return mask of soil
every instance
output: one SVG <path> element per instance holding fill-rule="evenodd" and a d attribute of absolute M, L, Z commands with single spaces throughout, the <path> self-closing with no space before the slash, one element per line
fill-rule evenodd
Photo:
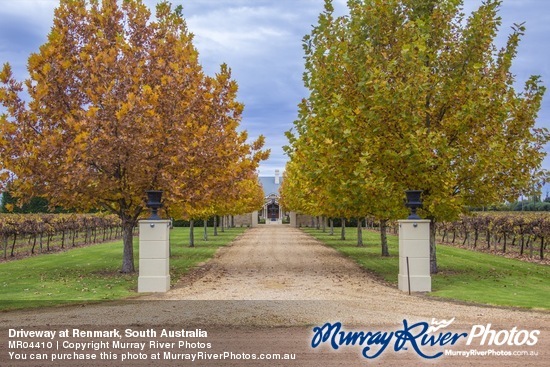
<path fill-rule="evenodd" d="M 0 345 L 6 345 L 8 329 L 43 330 L 79 329 L 90 330 L 128 329 L 137 330 L 192 330 L 199 328 L 207 331 L 211 352 L 282 353 L 296 353 L 296 360 L 283 362 L 234 359 L 195 361 L 189 365 L 305 366 L 404 365 L 440 364 L 447 366 L 483 365 L 487 366 L 546 365 L 550 357 L 550 312 L 490 307 L 437 300 L 421 294 L 410 295 L 378 281 L 352 261 L 297 229 L 279 225 L 265 225 L 247 231 L 229 246 L 222 248 L 211 261 L 198 267 L 167 293 L 141 296 L 134 299 L 95 305 L 0 313 Z M 398 346 L 391 344 L 378 358 L 367 360 L 361 354 L 364 346 L 343 346 L 336 350 L 325 343 L 317 348 L 312 348 L 313 328 L 328 323 L 341 322 L 344 331 L 398 331 L 414 323 L 454 319 L 452 324 L 437 333 L 470 333 L 475 325 L 492 330 L 500 337 L 526 330 L 540 330 L 537 343 L 533 345 L 507 343 L 488 345 L 488 339 L 481 345 L 480 337 L 467 346 L 465 337 L 454 345 L 421 347 L 429 355 L 448 349 L 459 351 L 479 350 L 494 354 L 490 356 L 444 356 L 432 360 L 419 357 L 411 342 L 406 349 L 394 350 Z M 509 352 L 539 354 L 535 356 L 502 356 Z M 116 365 L 103 358 L 90 366 Z M 153 364 L 151 360 L 132 361 L 132 366 Z M 182 365 L 164 359 L 154 365 Z M 7 365 L 32 365 L 6 360 Z M 0 365 L 7 354 L 0 354 Z"/>

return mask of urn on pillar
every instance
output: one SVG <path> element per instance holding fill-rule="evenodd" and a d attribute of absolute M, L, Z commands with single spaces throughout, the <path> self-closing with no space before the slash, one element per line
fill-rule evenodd
<path fill-rule="evenodd" d="M 152 190 L 146 192 L 148 199 L 146 206 L 151 209 L 151 216 L 147 219 L 139 220 L 139 265 L 138 292 L 167 292 L 170 288 L 169 257 L 170 224 L 170 220 L 162 220 L 158 215 L 158 209 L 162 207 L 161 200 L 162 191 Z"/>
<path fill-rule="evenodd" d="M 417 215 L 416 210 L 422 207 L 421 197 L 422 190 L 408 190 L 406 193 L 407 199 L 405 204 L 412 212 L 406 220 L 399 220 L 399 262 L 398 289 L 408 292 L 431 292 L 431 280 L 429 263 L 430 251 L 430 220 L 423 220 Z"/>

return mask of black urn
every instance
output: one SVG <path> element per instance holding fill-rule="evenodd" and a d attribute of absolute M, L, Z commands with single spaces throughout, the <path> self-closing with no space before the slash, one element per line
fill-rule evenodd
<path fill-rule="evenodd" d="M 158 216 L 158 211 L 162 206 L 161 199 L 163 191 L 155 190 L 148 190 L 146 192 L 148 200 L 146 204 L 147 207 L 151 209 L 151 216 L 147 219 L 154 220 L 158 220 L 162 219 Z"/>
<path fill-rule="evenodd" d="M 424 190 L 407 190 L 405 191 L 406 195 L 406 201 L 405 206 L 410 209 L 411 213 L 407 219 L 415 220 L 416 219 L 421 219 L 416 212 L 418 208 L 422 208 L 423 205 L 421 199 L 421 195 L 423 191 Z"/>

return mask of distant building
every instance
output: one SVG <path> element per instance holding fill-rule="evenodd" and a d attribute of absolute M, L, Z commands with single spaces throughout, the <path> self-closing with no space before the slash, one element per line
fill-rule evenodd
<path fill-rule="evenodd" d="M 287 212 L 280 203 L 280 194 L 279 190 L 283 179 L 279 170 L 275 170 L 275 176 L 260 176 L 259 180 L 264 192 L 264 204 L 261 210 L 246 214 L 234 216 L 234 222 L 236 226 L 245 226 L 256 227 L 259 223 L 274 224 L 290 223 L 291 226 L 298 227 L 307 227 L 315 225 L 314 218 L 308 215 L 304 215 L 293 212 Z"/>
<path fill-rule="evenodd" d="M 259 218 L 260 222 L 265 222 L 267 224 L 282 224 L 283 219 L 285 216 L 283 209 L 279 202 L 280 195 L 279 190 L 282 180 L 279 170 L 275 170 L 275 176 L 267 176 L 259 177 L 260 183 L 264 191 L 264 204 L 262 209 L 259 213 Z"/>

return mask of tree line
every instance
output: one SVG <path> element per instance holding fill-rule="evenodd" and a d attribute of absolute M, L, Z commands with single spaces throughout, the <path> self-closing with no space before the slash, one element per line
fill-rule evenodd
<path fill-rule="evenodd" d="M 176 218 L 193 219 L 250 212 L 262 206 L 263 195 L 256 173 L 259 162 L 268 158 L 269 151 L 263 149 L 264 136 L 251 141 L 246 131 L 238 130 L 244 106 L 237 99 L 238 86 L 225 63 L 214 76 L 206 75 L 200 64 L 198 52 L 186 24 L 181 6 L 174 8 L 167 0 L 157 4 L 154 15 L 140 0 L 60 0 L 47 41 L 28 60 L 29 77 L 23 82 L 16 80 L 7 62 L 0 71 L 0 104 L 4 110 L 0 117 L 0 182 L 9 184 L 9 192 L 23 201 L 33 197 L 44 197 L 51 205 L 83 212 L 102 210 L 119 216 L 123 230 L 123 272 L 134 272 L 133 229 L 145 210 L 145 190 L 162 190 L 165 215 Z"/>
<path fill-rule="evenodd" d="M 515 25 L 504 46 L 498 50 L 494 42 L 500 26 L 498 14 L 500 1 L 488 0 L 465 18 L 461 0 L 348 0 L 349 15 L 335 16 L 332 0 L 326 0 L 324 8 L 310 34 L 304 37 L 305 64 L 304 83 L 310 94 L 299 103 L 299 114 L 292 130 L 287 132 L 288 144 L 284 150 L 289 157 L 282 186 L 282 201 L 285 208 L 306 214 L 338 218 L 359 218 L 372 215 L 383 222 L 408 217 L 403 203 L 405 190 L 423 190 L 421 216 L 431 220 L 430 259 L 431 273 L 437 272 L 435 237 L 437 221 L 453 221 L 468 208 L 514 200 L 530 191 L 546 174 L 541 168 L 548 131 L 535 125 L 545 88 L 538 76 L 530 76 L 521 91 L 516 91 L 511 65 L 526 27 L 522 24 Z"/>

